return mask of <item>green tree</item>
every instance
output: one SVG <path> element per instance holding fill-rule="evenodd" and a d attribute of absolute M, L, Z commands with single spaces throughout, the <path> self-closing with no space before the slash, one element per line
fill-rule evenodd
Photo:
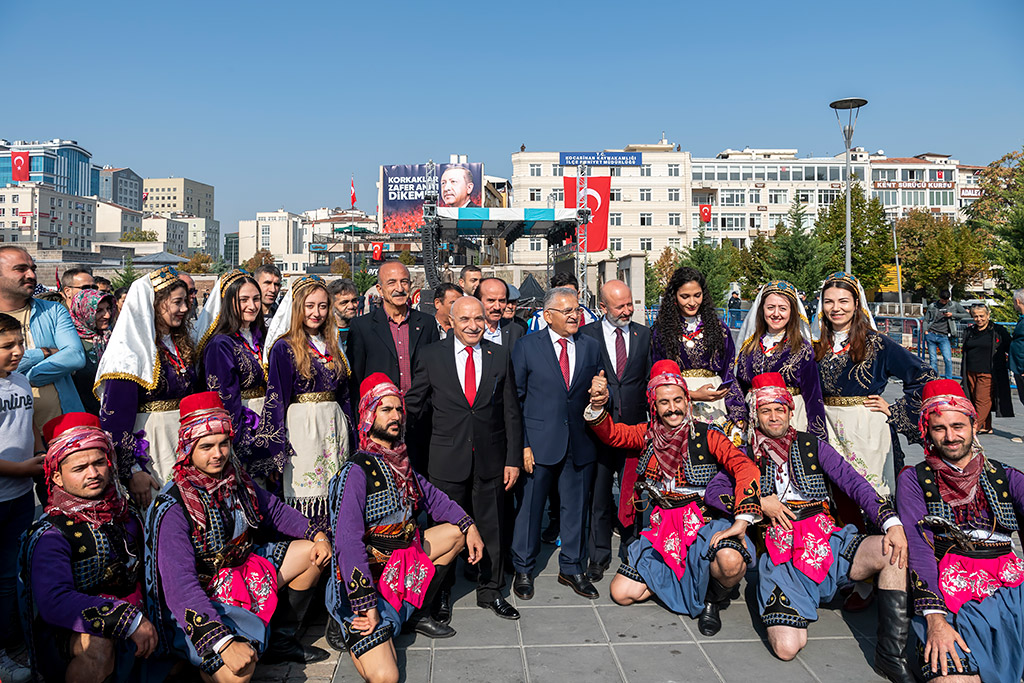
<path fill-rule="evenodd" d="M 895 223 L 900 252 L 904 289 L 923 290 L 929 298 L 933 298 L 943 289 L 951 289 L 955 297 L 962 297 L 968 284 L 984 275 L 990 265 L 986 254 L 992 237 L 976 222 L 965 224 L 945 216 L 937 216 L 927 211 L 913 210 Z"/>
<path fill-rule="evenodd" d="M 409 249 L 403 249 L 399 255 L 398 261 L 407 266 L 415 265 L 416 261 L 415 256 L 414 257 Z"/>
<path fill-rule="evenodd" d="M 788 281 L 801 291 L 810 294 L 817 290 L 828 270 L 830 257 L 834 250 L 834 246 L 822 244 L 818 237 L 808 229 L 806 212 L 803 204 L 795 197 L 788 213 L 788 225 L 780 222 L 771 241 L 768 259 L 768 279 L 779 279 Z"/>
<path fill-rule="evenodd" d="M 121 242 L 150 242 L 157 241 L 157 232 L 150 230 L 135 229 L 122 235 L 119 240 Z"/>
<path fill-rule="evenodd" d="M 703 228 L 700 229 L 697 242 L 690 248 L 684 251 L 679 265 L 692 267 L 701 271 L 705 278 L 708 291 L 714 300 L 716 306 L 725 306 L 726 293 L 730 284 L 735 278 L 734 263 L 735 259 L 734 248 L 730 242 L 729 247 L 723 247 L 716 238 L 706 239 Z"/>
<path fill-rule="evenodd" d="M 680 258 L 679 252 L 670 247 L 666 247 L 657 261 L 652 264 L 649 257 L 645 257 L 645 305 L 650 306 L 657 305 L 660 301 L 663 291 L 672 272 L 678 267 Z"/>
<path fill-rule="evenodd" d="M 888 266 L 894 263 L 893 244 L 889 225 L 881 201 L 877 198 L 867 199 L 861 182 L 855 182 L 851 190 L 851 255 L 853 274 L 857 276 L 866 290 L 876 289 L 888 281 Z M 828 258 L 826 272 L 842 270 L 844 266 L 845 220 L 845 196 L 841 195 L 823 214 L 818 215 L 813 235 L 824 245 L 834 245 Z"/>
<path fill-rule="evenodd" d="M 143 273 L 134 267 L 132 256 L 126 256 L 123 269 L 114 271 L 114 276 L 111 281 L 111 288 L 116 289 L 123 287 L 129 287 L 136 280 L 142 277 Z"/>
<path fill-rule="evenodd" d="M 1024 204 L 1024 150 L 1009 152 L 991 163 L 978 173 L 978 183 L 982 196 L 969 205 L 965 210 L 971 219 L 999 225 L 1006 224 L 1015 208 Z"/>
<path fill-rule="evenodd" d="M 377 277 L 363 269 L 362 269 L 353 274 L 353 280 L 361 296 L 363 294 L 377 282 Z"/>
<path fill-rule="evenodd" d="M 770 278 L 769 272 L 772 246 L 772 238 L 765 234 L 759 233 L 748 243 L 748 247 L 740 252 L 737 270 L 742 298 L 749 300 L 753 298 L 760 286 Z"/>
<path fill-rule="evenodd" d="M 222 258 L 224 257 L 219 257 L 212 265 L 210 271 L 219 276 L 224 274 L 231 270 L 231 266 Z"/>

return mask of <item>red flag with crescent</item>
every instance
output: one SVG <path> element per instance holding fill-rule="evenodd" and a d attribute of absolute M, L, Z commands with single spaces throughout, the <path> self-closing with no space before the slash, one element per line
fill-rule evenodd
<path fill-rule="evenodd" d="M 30 153 L 27 151 L 11 151 L 11 158 L 12 181 L 17 182 L 30 180 Z"/>
<path fill-rule="evenodd" d="M 351 188 L 350 193 L 351 205 L 354 209 L 356 202 L 356 194 L 354 184 L 354 175 L 351 180 Z"/>
<path fill-rule="evenodd" d="M 383 246 L 383 242 L 373 242 L 372 245 L 372 255 L 373 260 L 378 261 L 382 259 Z"/>
<path fill-rule="evenodd" d="M 712 209 L 711 205 L 707 204 L 699 205 L 700 220 L 705 223 L 710 223 L 712 218 Z"/>
<path fill-rule="evenodd" d="M 610 185 L 611 180 L 609 176 L 587 178 L 587 206 L 591 212 L 590 221 L 587 227 L 587 252 L 600 252 L 608 250 L 608 228 Z M 576 183 L 578 178 L 572 177 L 563 177 L 563 184 L 566 208 L 577 208 Z"/>

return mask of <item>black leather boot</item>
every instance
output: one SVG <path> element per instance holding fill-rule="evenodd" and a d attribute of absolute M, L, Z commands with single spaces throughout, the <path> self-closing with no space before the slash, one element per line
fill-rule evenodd
<path fill-rule="evenodd" d="M 910 618 L 907 593 L 902 590 L 890 590 L 878 589 L 876 599 L 878 614 L 877 641 L 874 665 L 876 673 L 895 683 L 914 683 L 915 679 L 906 658 L 906 646 L 910 625 Z"/>
<path fill-rule="evenodd" d="M 278 603 L 270 623 L 271 631 L 267 649 L 261 658 L 261 662 L 268 664 L 281 662 L 312 663 L 326 660 L 330 655 L 327 651 L 311 645 L 306 647 L 299 641 L 298 633 L 315 592 L 315 587 L 302 591 L 286 588 L 278 593 Z"/>
<path fill-rule="evenodd" d="M 325 631 L 325 637 L 329 646 L 333 649 L 339 652 L 344 652 L 348 650 L 343 627 L 329 614 Z"/>
<path fill-rule="evenodd" d="M 729 602 L 729 598 L 732 588 L 725 587 L 716 579 L 712 577 L 709 582 L 703 609 L 698 617 L 698 630 L 705 636 L 710 637 L 716 635 L 722 627 L 720 612 L 721 608 Z"/>
<path fill-rule="evenodd" d="M 414 631 L 432 638 L 447 638 L 455 635 L 456 631 L 447 624 L 436 619 L 431 613 L 433 604 L 438 597 L 439 592 L 444 588 L 445 579 L 450 569 L 450 565 L 435 565 L 435 573 L 424 597 L 422 607 L 413 613 L 403 628 L 406 632 Z"/>

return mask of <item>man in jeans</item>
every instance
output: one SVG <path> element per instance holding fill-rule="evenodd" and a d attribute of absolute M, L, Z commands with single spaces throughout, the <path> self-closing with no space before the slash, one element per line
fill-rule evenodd
<path fill-rule="evenodd" d="M 960 304 L 950 300 L 950 293 L 947 289 L 939 293 L 938 302 L 933 302 L 926 310 L 923 324 L 931 367 L 939 375 L 938 360 L 938 353 L 941 349 L 945 372 L 939 376 L 948 379 L 952 379 L 951 337 L 957 334 L 957 321 L 965 319 L 969 316 Z"/>

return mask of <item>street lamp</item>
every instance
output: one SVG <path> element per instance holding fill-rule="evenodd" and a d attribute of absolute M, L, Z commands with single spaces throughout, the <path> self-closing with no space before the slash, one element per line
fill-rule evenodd
<path fill-rule="evenodd" d="M 846 153 L 845 218 L 845 271 L 852 274 L 851 251 L 851 146 L 853 134 L 860 108 L 867 104 L 867 100 L 862 98 L 844 98 L 830 103 L 830 107 L 835 111 L 844 139 Z M 840 110 L 848 111 L 848 122 L 844 126 L 840 116 Z"/>

